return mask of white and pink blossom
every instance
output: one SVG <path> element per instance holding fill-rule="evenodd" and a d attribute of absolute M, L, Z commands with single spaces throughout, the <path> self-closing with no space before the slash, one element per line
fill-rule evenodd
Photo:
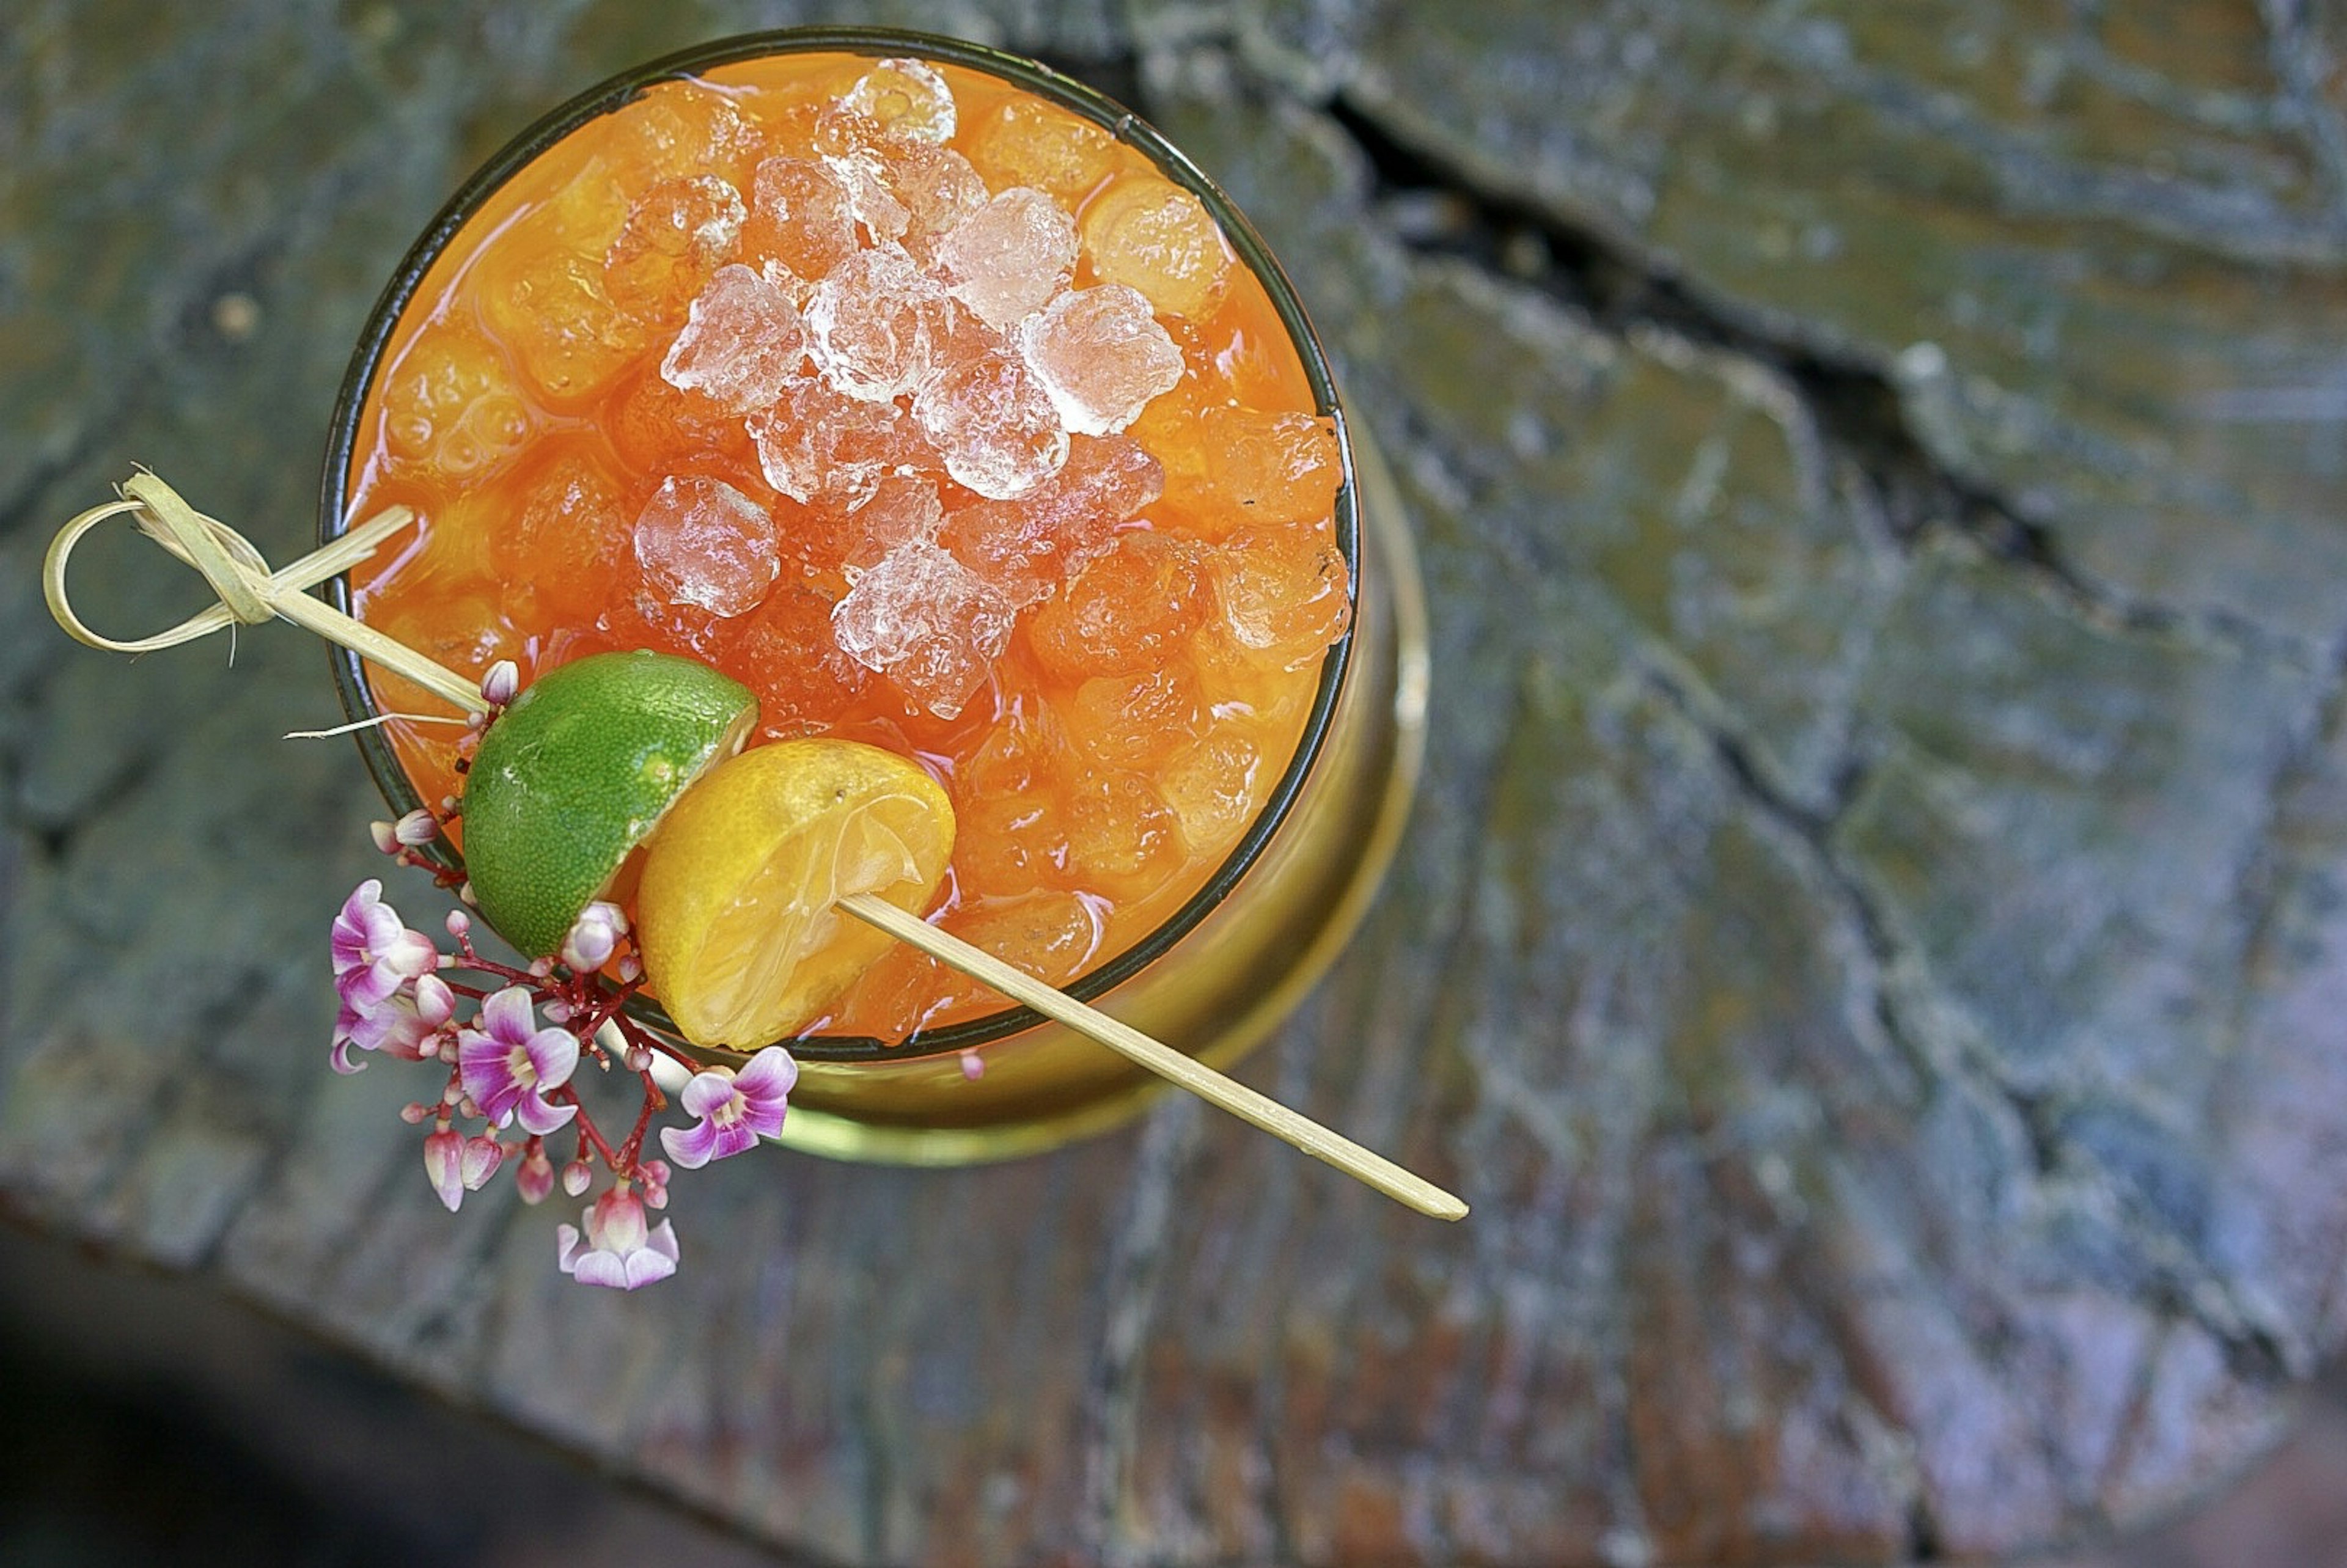
<path fill-rule="evenodd" d="M 577 1037 L 561 1028 L 538 1029 L 528 990 L 513 985 L 491 995 L 482 1005 L 480 1019 L 487 1030 L 463 1029 L 458 1033 L 458 1068 L 465 1092 L 493 1124 L 501 1127 L 517 1119 L 526 1131 L 541 1136 L 568 1124 L 578 1112 L 576 1104 L 552 1105 L 544 1094 L 568 1082 L 580 1056 Z"/>
<path fill-rule="evenodd" d="M 671 1222 L 664 1218 L 657 1227 L 647 1227 L 642 1203 L 624 1184 L 607 1193 L 583 1213 L 584 1231 L 566 1224 L 559 1227 L 559 1266 L 582 1284 L 631 1290 L 673 1275 L 680 1256 Z"/>
<path fill-rule="evenodd" d="M 566 936 L 558 956 L 574 973 L 586 974 L 600 970 L 610 958 L 620 937 L 630 929 L 625 916 L 617 906 L 602 900 L 588 903 Z"/>
<path fill-rule="evenodd" d="M 346 1005 L 362 1006 L 384 1000 L 406 982 L 434 970 L 439 963 L 438 950 L 428 938 L 405 927 L 394 907 L 381 901 L 382 883 L 372 877 L 357 886 L 333 921 L 331 948 L 338 990 Z"/>
<path fill-rule="evenodd" d="M 661 1143 L 676 1164 L 691 1170 L 755 1146 L 760 1137 L 779 1133 L 787 1108 L 787 1096 L 799 1073 L 794 1059 L 780 1045 L 762 1049 L 738 1073 L 721 1067 L 696 1073 L 680 1096 L 685 1111 L 702 1119 L 691 1129 L 662 1128 Z"/>

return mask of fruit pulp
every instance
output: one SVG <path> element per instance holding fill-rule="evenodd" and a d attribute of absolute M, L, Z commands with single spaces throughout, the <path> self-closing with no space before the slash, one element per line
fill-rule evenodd
<path fill-rule="evenodd" d="M 530 676 L 591 651 L 646 646 L 701 656 L 759 693 L 764 736 L 863 739 L 914 757 L 948 789 L 961 825 L 938 916 L 945 927 L 1057 984 L 1133 946 L 1193 896 L 1222 863 L 1296 749 L 1326 649 L 1347 629 L 1351 588 L 1332 530 L 1338 452 L 1276 311 L 1193 198 L 1092 123 L 987 75 L 941 65 L 953 123 L 942 136 L 923 78 L 860 55 L 787 55 L 667 82 L 570 133 L 488 197 L 431 266 L 391 338 L 357 425 L 347 516 L 405 502 L 425 518 L 410 548 L 354 577 L 361 616 L 468 674 L 509 656 Z M 897 1038 L 999 1009 L 992 994 L 909 949 L 895 949 L 806 1030 Z M 1178 383 L 1138 399 L 1092 384 L 1123 345 L 1078 329 L 1133 300 L 1178 355 Z M 1055 470 L 1029 483 L 1050 421 L 966 431 L 948 395 L 1005 398 L 1040 374 L 1066 446 Z M 395 723 L 393 743 L 426 799 L 456 792 L 446 731 Z M 902 578 L 897 616 L 934 605 L 962 631 L 903 651 L 904 627 L 858 613 L 859 591 Z M 1072 264 L 1038 278 L 996 263 L 1001 242 L 1073 228 Z M 397 678 L 375 674 L 380 706 L 415 707 Z M 773 327 L 752 343 L 714 330 L 736 319 Z M 967 628 L 990 616 L 997 632 L 971 647 Z"/>

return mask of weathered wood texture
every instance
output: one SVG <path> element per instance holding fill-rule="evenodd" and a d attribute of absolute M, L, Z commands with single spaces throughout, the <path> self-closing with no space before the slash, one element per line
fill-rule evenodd
<path fill-rule="evenodd" d="M 12 1211 L 261 1298 L 427 1383 L 841 1563 L 1781 1563 L 2006 1553 L 2143 1517 L 2222 1477 L 2277 1432 L 2303 1374 L 2341 1343 L 2347 1213 L 2347 745 L 2338 692 L 2347 610 L 2347 148 L 2338 13 L 2286 0 L 2112 5 L 1345 1 L 844 6 L 142 7 L 23 0 L 0 41 L 0 1186 Z M 744 1158 L 679 1185 L 680 1279 L 628 1298 L 576 1289 L 554 1271 L 550 1221 L 497 1194 L 446 1217 L 422 1181 L 400 1073 L 327 1074 L 323 923 L 366 863 L 367 785 L 347 748 L 271 738 L 333 715 L 318 651 L 275 630 L 127 664 L 67 645 L 41 613 L 33 569 L 49 528 L 141 459 L 280 555 L 302 548 L 326 412 L 352 336 L 397 252 L 465 171 L 539 108 L 627 61 L 715 32 L 854 11 L 1095 63 L 1230 186 L 1286 261 L 1408 488 L 1434 600 L 1440 691 L 1427 790 L 1391 890 L 1337 974 L 1248 1076 L 1465 1194 L 1474 1218 L 1439 1228 L 1193 1106 L 1054 1157 L 952 1174 Z M 188 594 L 142 560 L 91 613 L 128 630 L 161 623 Z"/>

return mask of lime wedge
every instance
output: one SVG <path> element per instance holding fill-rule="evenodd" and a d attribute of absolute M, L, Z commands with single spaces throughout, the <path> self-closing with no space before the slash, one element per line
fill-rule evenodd
<path fill-rule="evenodd" d="M 750 690 L 696 661 L 645 651 L 592 655 L 546 672 L 522 692 L 488 727 L 468 775 L 462 801 L 462 847 L 481 916 L 520 951 L 534 958 L 555 954 L 580 911 L 607 886 L 628 854 L 647 836 L 692 783 L 717 762 L 737 751 L 755 723 L 757 703 Z"/>

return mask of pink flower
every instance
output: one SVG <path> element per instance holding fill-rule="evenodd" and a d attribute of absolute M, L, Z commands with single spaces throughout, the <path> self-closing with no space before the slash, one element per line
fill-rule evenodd
<path fill-rule="evenodd" d="M 527 1132 L 542 1136 L 568 1123 L 577 1113 L 576 1104 L 550 1105 L 543 1092 L 567 1083 L 579 1061 L 579 1043 L 568 1030 L 557 1028 L 538 1029 L 528 989 L 511 985 L 485 1000 L 480 1016 L 487 1030 L 463 1030 L 458 1032 L 458 1064 L 462 1086 L 484 1115 L 499 1128 L 517 1118 Z"/>
<path fill-rule="evenodd" d="M 565 937 L 559 957 L 576 974 L 589 974 L 600 969 L 610 958 L 620 936 L 629 929 L 625 916 L 616 905 L 599 901 L 588 904 Z"/>
<path fill-rule="evenodd" d="M 781 1130 L 786 1110 L 786 1098 L 799 1073 L 794 1058 L 780 1045 L 762 1049 L 738 1074 L 720 1067 L 695 1074 L 680 1096 L 685 1111 L 702 1119 L 691 1129 L 662 1128 L 661 1143 L 676 1164 L 691 1170 L 753 1147 L 761 1136 L 773 1136 Z"/>
<path fill-rule="evenodd" d="M 425 975 L 415 981 L 413 995 L 399 991 L 377 1002 L 359 1006 L 345 999 L 339 1010 L 330 1061 L 336 1071 L 346 1075 L 363 1071 L 365 1064 L 352 1061 L 348 1050 L 381 1050 L 405 1061 L 421 1061 L 436 1053 L 426 1046 L 453 1015 L 455 998 L 449 987 L 436 975 Z"/>
<path fill-rule="evenodd" d="M 620 1186 L 607 1193 L 584 1213 L 585 1234 L 567 1224 L 559 1226 L 559 1266 L 581 1283 L 631 1290 L 674 1274 L 680 1257 L 671 1222 L 664 1219 L 657 1228 L 647 1229 L 642 1204 L 627 1186 Z"/>
<path fill-rule="evenodd" d="M 333 922 L 332 952 L 338 990 L 346 1005 L 362 1009 L 387 999 L 405 983 L 435 970 L 439 956 L 430 938 L 405 927 L 394 908 L 381 901 L 381 881 L 370 878 L 358 886 Z"/>
<path fill-rule="evenodd" d="M 466 1138 L 446 1127 L 426 1136 L 423 1154 L 427 1175 L 445 1205 L 453 1213 L 458 1209 L 464 1192 L 479 1190 L 494 1173 L 503 1160 L 503 1150 L 497 1141 L 484 1134 Z"/>

